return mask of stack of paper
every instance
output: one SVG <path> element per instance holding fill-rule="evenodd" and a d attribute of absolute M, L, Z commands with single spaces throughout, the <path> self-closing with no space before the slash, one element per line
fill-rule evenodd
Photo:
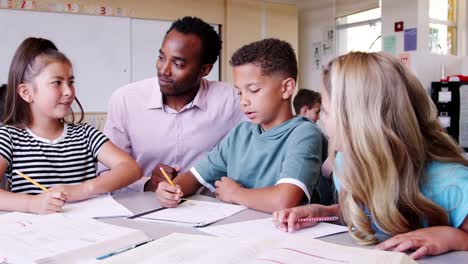
<path fill-rule="evenodd" d="M 175 233 L 168 236 L 135 249 L 97 263 L 110 264 L 137 263 L 142 264 L 162 263 L 169 264 L 194 263 L 280 263 L 297 264 L 302 263 L 337 264 L 347 263 L 366 264 L 370 263 L 391 264 L 416 264 L 406 255 L 401 253 L 342 246 L 313 239 L 294 236 L 290 236 L 285 239 L 275 239 L 257 236 L 253 236 L 234 238 L 220 238 Z"/>
<path fill-rule="evenodd" d="M 0 216 L 0 258 L 3 262 L 13 264 L 36 263 L 75 263 L 76 260 L 90 259 L 94 259 L 98 256 L 108 253 L 120 248 L 149 240 L 149 239 L 142 231 L 112 225 L 103 223 L 96 220 L 83 218 L 77 218 L 64 214 L 39 215 L 22 213 L 9 213 Z"/>
<path fill-rule="evenodd" d="M 192 200 L 184 200 L 175 208 L 160 208 L 130 217 L 130 219 L 159 222 L 180 224 L 184 224 L 197 227 L 205 226 L 212 223 L 222 220 L 246 209 L 246 207 L 237 205 L 215 202 L 211 202 Z"/>

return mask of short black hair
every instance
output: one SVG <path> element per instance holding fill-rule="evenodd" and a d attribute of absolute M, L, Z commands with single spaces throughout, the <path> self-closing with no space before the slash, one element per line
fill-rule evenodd
<path fill-rule="evenodd" d="M 235 67 L 251 63 L 255 65 L 260 66 L 263 74 L 268 75 L 279 73 L 287 75 L 287 77 L 292 77 L 296 82 L 297 80 L 298 69 L 296 56 L 293 48 L 288 42 L 273 38 L 270 38 L 254 42 L 244 46 L 237 50 L 232 56 L 230 60 L 230 65 Z"/>
<path fill-rule="evenodd" d="M 321 97 L 320 93 L 311 90 L 305 89 L 300 89 L 296 95 L 293 101 L 293 104 L 296 114 L 299 114 L 300 110 L 303 106 L 307 106 L 308 110 L 312 107 L 317 103 L 321 104 Z"/>
<path fill-rule="evenodd" d="M 222 45 L 222 42 L 218 34 L 213 27 L 199 18 L 195 17 L 186 16 L 173 22 L 170 28 L 166 33 L 166 36 L 171 30 L 175 30 L 181 33 L 188 34 L 193 34 L 200 38 L 202 45 L 202 54 L 201 58 L 202 64 L 214 64 L 219 56 Z"/>

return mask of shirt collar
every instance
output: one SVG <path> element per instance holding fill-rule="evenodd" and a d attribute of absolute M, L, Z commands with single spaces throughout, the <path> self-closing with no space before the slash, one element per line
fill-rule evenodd
<path fill-rule="evenodd" d="M 198 107 L 201 111 L 206 111 L 207 107 L 207 99 L 206 97 L 208 85 L 208 81 L 204 79 L 202 79 L 200 83 L 200 86 L 198 91 L 195 97 L 191 103 L 189 103 L 190 106 L 194 106 Z M 159 109 L 163 108 L 163 99 L 159 84 L 157 78 L 155 78 L 155 82 L 153 86 L 154 87 L 151 96 L 150 100 L 148 101 L 147 108 L 150 109 Z"/>
<path fill-rule="evenodd" d="M 161 95 L 160 87 L 158 81 L 158 77 L 154 78 L 154 82 L 152 86 L 153 86 L 152 93 L 147 105 L 147 109 L 155 109 L 162 108 L 163 104 L 162 93 Z"/>

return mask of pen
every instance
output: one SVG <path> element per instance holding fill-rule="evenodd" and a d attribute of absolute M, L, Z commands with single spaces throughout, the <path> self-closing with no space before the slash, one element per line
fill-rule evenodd
<path fill-rule="evenodd" d="M 164 169 L 161 167 L 160 168 L 160 169 L 162 173 L 170 185 L 174 187 L 174 183 L 172 181 L 166 173 Z"/>
<path fill-rule="evenodd" d="M 96 260 L 102 260 L 109 257 L 125 252 L 135 248 L 143 245 L 152 241 L 154 241 L 151 239 L 140 243 L 139 243 L 129 246 L 121 248 L 109 253 L 107 253 L 101 256 L 97 257 L 96 256 Z"/>
<path fill-rule="evenodd" d="M 324 217 L 314 217 L 300 218 L 295 221 L 297 222 L 323 222 L 332 221 L 336 221 L 340 218 L 337 216 L 328 216 Z M 282 219 L 281 222 L 286 223 L 289 221 L 286 219 Z"/>
<path fill-rule="evenodd" d="M 50 191 L 45 187 L 29 177 L 23 173 L 18 170 L 14 170 L 17 174 L 21 176 L 33 184 L 41 189 L 45 192 L 46 192 Z"/>

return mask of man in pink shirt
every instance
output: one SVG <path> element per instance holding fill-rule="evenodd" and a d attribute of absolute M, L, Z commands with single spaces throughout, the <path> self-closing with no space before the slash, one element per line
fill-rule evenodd
<path fill-rule="evenodd" d="M 134 157 L 143 170 L 145 177 L 126 188 L 138 191 L 154 191 L 163 178 L 159 168 L 163 167 L 170 175 L 174 176 L 189 169 L 210 150 L 239 122 L 245 118 L 240 108 L 237 94 L 234 88 L 226 83 L 209 81 L 203 78 L 209 74 L 220 53 L 222 43 L 218 35 L 210 25 L 196 17 L 185 17 L 174 22 L 165 37 L 157 59 L 157 77 L 144 80 L 129 84 L 115 91 L 110 100 L 107 119 L 104 132 L 112 142 Z M 100 171 L 105 173 L 106 168 L 100 164 Z"/>

